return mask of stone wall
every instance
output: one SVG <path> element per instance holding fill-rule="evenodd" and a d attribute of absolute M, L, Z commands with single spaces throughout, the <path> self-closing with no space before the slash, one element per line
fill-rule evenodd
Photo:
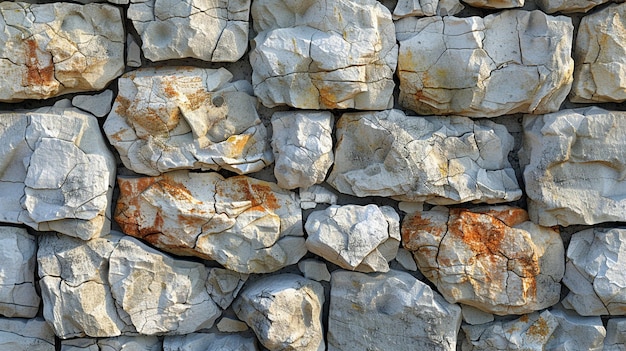
<path fill-rule="evenodd" d="M 465 0 L 252 0 L 78 0 L 74 2 L 37 1 L 0 2 L 0 214 L 0 350 L 182 351 L 189 350 L 621 350 L 626 348 L 626 274 L 626 148 L 626 52 L 626 5 L 598 0 Z"/>

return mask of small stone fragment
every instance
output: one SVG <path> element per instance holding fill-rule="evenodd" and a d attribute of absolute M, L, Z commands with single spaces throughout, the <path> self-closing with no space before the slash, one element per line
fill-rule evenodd
<path fill-rule="evenodd" d="M 494 317 L 493 314 L 485 312 L 479 309 L 472 306 L 461 304 L 462 314 L 464 322 L 471 325 L 483 324 L 488 323 L 494 321 Z"/>
<path fill-rule="evenodd" d="M 118 336 L 120 337 L 95 339 L 93 338 L 80 338 L 65 340 L 61 340 L 61 351 L 162 351 L 162 342 L 155 336 Z"/>
<path fill-rule="evenodd" d="M 234 62 L 240 59 L 247 50 L 250 6 L 250 0 L 234 0 L 214 1 L 192 0 L 130 0 L 131 4 L 128 10 L 128 17 L 137 31 L 141 36 L 144 56 L 151 61 L 159 61 L 171 59 L 192 58 L 213 62 Z"/>
<path fill-rule="evenodd" d="M 244 322 L 234 319 L 224 317 L 217 323 L 217 327 L 220 332 L 228 333 L 232 333 L 241 332 L 248 330 L 248 326 Z"/>
<path fill-rule="evenodd" d="M 403 268 L 408 271 L 417 271 L 418 268 L 412 255 L 409 251 L 401 247 L 402 248 L 399 248 L 395 258 L 396 260 L 402 267 Z"/>
<path fill-rule="evenodd" d="M 37 243 L 34 236 L 30 234 L 23 228 L 0 226 L 0 271 L 0 315 L 7 317 L 13 317 L 32 318 L 36 316 L 39 309 L 40 299 L 35 288 L 35 276 Z"/>
<path fill-rule="evenodd" d="M 224 178 L 217 173 L 195 173 L 184 171 L 175 171 L 156 177 L 131 178 L 119 176 L 118 183 L 121 191 L 114 217 L 125 233 L 145 240 L 159 248 L 178 255 L 195 256 L 210 260 L 215 260 L 228 269 L 242 273 L 269 273 L 295 263 L 306 253 L 301 225 L 301 212 L 296 194 L 280 188 L 275 184 L 243 176 Z"/>
<path fill-rule="evenodd" d="M 275 161 L 274 173 L 279 186 L 286 189 L 294 189 L 299 187 L 306 188 L 323 182 L 334 159 L 333 152 L 332 133 L 334 118 L 330 112 L 318 112 L 290 111 L 288 112 L 278 112 L 274 113 L 271 120 L 273 132 L 271 145 L 273 149 Z"/>
<path fill-rule="evenodd" d="M 40 318 L 32 319 L 8 318 L 0 318 L 0 349 L 14 351 L 55 351 L 55 335 L 47 322 Z"/>
<path fill-rule="evenodd" d="M 464 9 L 464 6 L 457 0 L 399 0 L 396 5 L 393 12 L 393 19 L 396 20 L 406 17 L 419 16 L 434 16 L 436 15 L 441 16 L 454 15 Z"/>
<path fill-rule="evenodd" d="M 412 251 L 420 271 L 437 286 L 440 293 L 451 303 L 459 302 L 478 308 L 483 311 L 499 315 L 527 313 L 552 306 L 559 301 L 561 288 L 560 281 L 564 273 L 564 253 L 563 242 L 558 232 L 550 228 L 541 227 L 529 221 L 526 210 L 507 206 L 494 206 L 472 209 L 436 207 L 429 211 L 418 212 L 405 216 L 402 227 L 402 243 L 406 249 Z"/>
<path fill-rule="evenodd" d="M 521 113 L 541 114 L 557 111 L 569 92 L 571 87 L 574 62 L 571 57 L 573 26 L 570 18 L 562 16 L 556 17 L 546 15 L 540 11 L 507 10 L 483 17 L 458 18 L 450 16 L 442 17 L 406 18 L 396 22 L 397 34 L 400 45 L 398 64 L 400 87 L 399 104 L 420 114 L 459 115 L 474 117 L 493 117 L 506 114 Z"/>
<path fill-rule="evenodd" d="M 141 49 L 131 34 L 127 34 L 126 48 L 127 52 L 126 61 L 127 66 L 135 68 L 141 67 L 142 63 L 141 58 Z"/>
<path fill-rule="evenodd" d="M 163 343 L 163 351 L 258 351 L 256 340 L 252 337 L 248 337 L 237 334 L 196 333 L 179 336 L 166 336 Z"/>
<path fill-rule="evenodd" d="M 401 110 L 389 110 L 379 112 L 345 113 L 337 123 L 337 144 L 335 152 L 335 163 L 327 181 L 340 192 L 361 197 L 372 196 L 391 197 L 396 200 L 442 204 L 453 204 L 465 202 L 483 202 L 492 203 L 513 201 L 520 198 L 522 194 L 513 169 L 508 160 L 508 154 L 513 148 L 513 138 L 503 126 L 484 119 L 474 121 L 465 117 L 428 117 L 406 116 Z"/>
<path fill-rule="evenodd" d="M 331 277 L 330 273 L 325 263 L 314 259 L 307 259 L 299 262 L 298 265 L 299 270 L 302 272 L 305 278 L 310 279 L 317 281 L 330 281 Z"/>
<path fill-rule="evenodd" d="M 608 320 L 606 328 L 606 337 L 604 340 L 604 346 L 603 351 L 622 351 L 626 349 L 626 318 L 612 318 Z"/>
<path fill-rule="evenodd" d="M 324 302 L 324 290 L 321 284 L 294 274 L 280 274 L 263 278 L 246 287 L 233 304 L 233 308 L 238 317 L 247 323 L 254 332 L 261 343 L 271 351 L 283 350 L 288 351 L 324 351 L 324 335 L 322 327 L 322 306 Z"/>
<path fill-rule="evenodd" d="M 299 192 L 301 203 L 301 209 L 311 209 L 315 208 L 319 204 L 328 204 L 333 205 L 337 203 L 337 196 L 332 191 L 327 189 L 322 186 L 318 185 L 313 185 L 307 188 L 300 188 Z"/>
<path fill-rule="evenodd" d="M 426 350 L 456 350 L 457 335 L 461 321 L 461 310 L 457 305 L 449 304 L 428 286 L 407 273 L 393 270 L 386 273 L 366 274 L 339 270 L 332 273 L 329 323 L 328 328 L 328 351 L 353 350 L 386 350 L 403 351 Z"/>
<path fill-rule="evenodd" d="M 386 206 L 381 207 L 371 204 L 366 206 L 352 205 L 343 206 L 333 205 L 322 211 L 316 211 L 310 214 L 305 225 L 305 229 L 308 234 L 306 245 L 308 250 L 345 269 L 363 272 L 385 272 L 389 270 L 388 262 L 395 258 L 400 241 L 399 224 L 399 217 L 393 208 Z"/>
<path fill-rule="evenodd" d="M 536 3 L 539 8 L 545 12 L 550 14 L 559 12 L 560 13 L 568 14 L 571 13 L 582 13 L 587 12 L 597 6 L 612 1 L 610 0 L 536 0 Z"/>
<path fill-rule="evenodd" d="M 274 160 L 267 138 L 267 132 L 256 111 L 257 100 L 251 95 L 251 86 L 245 81 L 230 82 L 232 74 L 225 69 L 206 69 L 190 67 L 142 68 L 125 74 L 118 80 L 119 92 L 112 109 L 104 125 L 104 130 L 110 142 L 118 151 L 125 166 L 138 173 L 155 176 L 172 170 L 183 169 L 217 170 L 222 168 L 240 174 L 259 171 Z"/>
<path fill-rule="evenodd" d="M 483 8 L 490 9 L 505 9 L 523 7 L 524 5 L 524 0 L 464 0 L 465 3 L 473 7 Z"/>
<path fill-rule="evenodd" d="M 112 103 L 113 97 L 113 91 L 108 89 L 103 92 L 98 94 L 92 95 L 79 95 L 75 96 L 72 100 L 72 105 L 78 108 L 88 112 L 92 114 L 97 117 L 103 117 L 107 115 L 111 110 Z"/>

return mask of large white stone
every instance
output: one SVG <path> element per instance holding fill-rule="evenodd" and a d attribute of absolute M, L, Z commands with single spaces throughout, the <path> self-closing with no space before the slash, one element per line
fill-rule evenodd
<path fill-rule="evenodd" d="M 367 274 L 339 270 L 332 273 L 331 285 L 328 337 L 328 351 L 362 350 L 386 350 L 403 351 L 426 350 L 456 350 L 457 335 L 461 322 L 461 309 L 456 305 L 448 303 L 428 286 L 407 273 L 393 270 L 386 273 Z"/>
<path fill-rule="evenodd" d="M 323 182 L 334 160 L 332 134 L 334 119 L 330 112 L 289 111 L 291 112 L 278 112 L 274 113 L 271 120 L 272 126 L 272 146 L 275 159 L 274 174 L 277 180 L 278 185 L 285 189 L 306 188 Z"/>
<path fill-rule="evenodd" d="M 35 279 L 36 257 L 37 245 L 35 237 L 22 228 L 0 226 L 0 315 L 7 317 L 14 317 L 31 318 L 37 315 L 39 308 L 40 299 L 35 288 Z"/>
<path fill-rule="evenodd" d="M 575 13 L 586 12 L 598 5 L 605 4 L 603 3 L 611 2 L 611 0 L 535 0 L 536 4 L 545 12 L 550 14 L 558 12 L 563 13 Z"/>
<path fill-rule="evenodd" d="M 61 351 L 162 351 L 162 342 L 155 336 L 118 336 L 120 337 L 108 338 L 102 338 L 98 339 L 92 338 L 80 338 L 65 340 L 61 340 Z"/>
<path fill-rule="evenodd" d="M 230 82 L 233 75 L 225 69 L 206 69 L 190 67 L 144 68 L 130 72 L 121 77 L 118 82 L 119 92 L 111 112 L 104 125 L 104 130 L 110 142 L 118 151 L 125 166 L 138 173 L 154 175 L 177 169 L 190 169 L 217 170 L 222 168 L 241 174 L 259 171 L 274 160 L 267 138 L 267 132 L 256 111 L 256 98 L 250 95 L 252 91 L 250 85 L 245 81 Z"/>
<path fill-rule="evenodd" d="M 32 4 L 21 2 L 6 1 L 0 4 L 0 58 L 0 101 L 12 102 L 27 99 L 44 99 L 66 93 L 85 91 L 101 90 L 112 80 L 121 74 L 124 68 L 124 29 L 120 10 L 114 6 L 99 4 L 82 5 L 60 2 L 45 4 Z"/>
<path fill-rule="evenodd" d="M 599 11 L 583 17 L 579 26 L 574 52 L 575 64 L 573 89 L 570 94 L 570 100 L 574 102 L 622 102 L 626 100 L 626 4 L 613 4 Z M 594 3 L 586 0 L 585 2 Z"/>
<path fill-rule="evenodd" d="M 560 281 L 564 273 L 564 250 L 562 240 L 558 232 L 550 228 L 541 227 L 529 221 L 527 211 L 507 205 L 471 209 L 436 207 L 429 211 L 417 212 L 406 216 L 402 225 L 402 236 L 403 246 L 412 252 L 421 272 L 436 285 L 440 293 L 451 303 L 458 302 L 473 306 L 486 312 L 501 315 L 527 313 L 549 307 L 559 302 L 561 286 Z"/>
<path fill-rule="evenodd" d="M 22 223 L 40 231 L 55 231 L 86 240 L 95 236 L 107 234 L 110 230 L 109 205 L 115 178 L 115 160 L 108 148 L 100 131 L 97 119 L 91 115 L 72 109 L 50 107 L 37 110 L 0 114 L 0 192 L 3 196 L 0 206 L 0 222 Z"/>
<path fill-rule="evenodd" d="M 271 351 L 325 351 L 324 334 L 322 327 L 322 306 L 324 302 L 324 290 L 321 284 L 294 274 L 280 274 L 263 278 L 246 287 L 233 304 L 234 311 L 240 319 L 246 322 L 257 336 L 261 344 Z"/>
<path fill-rule="evenodd" d="M 450 15 L 454 15 L 461 11 L 464 7 L 459 0 L 398 0 L 393 12 L 393 16 L 394 20 L 406 17 L 417 16 L 431 16 L 438 15 L 443 16 Z"/>
<path fill-rule="evenodd" d="M 251 9 L 254 27 L 258 34 L 253 40 L 250 60 L 253 70 L 252 78 L 255 94 L 266 107 L 286 105 L 302 109 L 339 109 L 352 108 L 370 110 L 382 110 L 393 106 L 393 77 L 397 61 L 397 47 L 391 14 L 387 8 L 375 0 L 276 1 L 272 0 L 258 0 L 253 2 Z"/>
<path fill-rule="evenodd" d="M 55 336 L 52 329 L 47 322 L 39 318 L 33 319 L 7 318 L 0 318 L 0 349 L 9 351 L 55 351 Z"/>
<path fill-rule="evenodd" d="M 166 336 L 163 343 L 163 351 L 258 351 L 256 341 L 254 337 L 248 337 L 237 334 L 196 333 L 179 336 Z"/>
<path fill-rule="evenodd" d="M 523 149 L 520 153 L 520 163 L 524 168 L 524 177 L 530 218 L 536 223 L 546 226 L 581 224 L 592 224 L 615 221 L 623 221 L 626 208 L 626 181 L 623 176 L 626 172 L 626 113 L 618 111 L 607 111 L 597 107 L 566 110 L 537 117 L 526 116 L 523 123 L 524 131 Z"/>
<path fill-rule="evenodd" d="M 233 62 L 238 60 L 242 57 L 248 46 L 248 36 L 250 5 L 251 0 L 131 0 L 128 10 L 128 17 L 141 37 L 143 43 L 142 48 L 145 57 L 152 61 L 158 61 L 171 59 L 194 58 L 214 62 Z"/>
<path fill-rule="evenodd" d="M 400 81 L 400 105 L 421 114 L 456 114 L 474 117 L 493 117 L 506 114 L 521 113 L 539 114 L 557 111 L 569 92 L 571 86 L 574 63 L 571 57 L 573 27 L 571 19 L 563 16 L 555 17 L 546 15 L 540 11 L 507 10 L 483 17 L 458 18 L 450 16 L 444 17 L 406 18 L 396 22 L 397 36 L 400 43 L 398 62 L 398 74 Z"/>
<path fill-rule="evenodd" d="M 342 193 L 359 196 L 384 196 L 403 201 L 426 202 L 436 204 L 452 204 L 466 202 L 483 202 L 492 203 L 513 201 L 522 196 L 513 170 L 507 157 L 513 146 L 513 138 L 504 127 L 487 120 L 474 121 L 465 117 L 426 117 L 406 116 L 400 109 L 379 112 L 345 113 L 337 123 L 337 144 L 335 152 L 335 163 L 327 181 Z"/>
<path fill-rule="evenodd" d="M 120 195 L 114 217 L 125 233 L 141 238 L 162 249 L 180 255 L 193 255 L 206 259 L 215 260 L 227 268 L 242 273 L 268 273 L 297 262 L 306 252 L 299 201 L 296 194 L 280 188 L 275 184 L 244 176 L 224 178 L 217 173 L 193 173 L 185 171 L 176 171 L 157 177 L 119 177 Z"/>
<path fill-rule="evenodd" d="M 306 221 L 305 228 L 308 235 L 306 245 L 308 250 L 345 269 L 366 272 L 385 272 L 389 270 L 388 262 L 395 258 L 400 241 L 399 224 L 399 216 L 394 209 L 388 206 L 379 207 L 373 204 L 363 206 L 355 205 L 331 206 L 325 210 L 312 212 Z"/>

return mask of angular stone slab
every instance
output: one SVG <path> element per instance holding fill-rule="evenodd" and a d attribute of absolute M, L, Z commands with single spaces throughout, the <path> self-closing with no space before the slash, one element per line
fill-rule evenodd
<path fill-rule="evenodd" d="M 402 243 L 406 249 L 412 251 L 417 264 L 423 274 L 436 285 L 440 293 L 451 303 L 458 302 L 473 306 L 485 312 L 501 315 L 527 313 L 549 307 L 559 302 L 561 286 L 560 281 L 564 273 L 564 250 L 562 240 L 558 232 L 550 228 L 541 227 L 529 221 L 527 211 L 506 205 L 471 209 L 435 207 L 431 211 L 417 212 L 406 216 L 402 225 Z"/>
<path fill-rule="evenodd" d="M 626 318 L 612 318 L 608 320 L 606 328 L 606 337 L 604 340 L 604 346 L 603 351 L 623 351 L 626 347 Z"/>
<path fill-rule="evenodd" d="M 61 340 L 61 351 L 138 351 L 162 351 L 162 342 L 155 336 L 118 336 L 120 337 L 95 339 L 80 338 L 65 340 Z"/>
<path fill-rule="evenodd" d="M 256 338 L 235 333 L 229 334 L 207 333 L 192 333 L 187 335 L 177 336 L 168 336 L 164 338 L 163 347 L 163 351 L 225 351 L 258 351 Z"/>
<path fill-rule="evenodd" d="M 524 130 L 523 148 L 520 152 L 520 165 L 525 168 L 523 172 L 528 200 L 528 208 L 530 217 L 534 222 L 545 226 L 583 224 L 592 224 L 615 221 L 623 221 L 626 210 L 626 182 L 623 177 L 626 172 L 626 112 L 610 111 L 595 107 L 581 109 L 567 110 L 536 117 L 528 116 L 524 118 L 523 126 Z"/>
<path fill-rule="evenodd" d="M 153 176 L 176 169 L 188 169 L 217 170 L 223 168 L 239 174 L 259 171 L 274 160 L 267 138 L 267 132 L 256 111 L 256 99 L 251 94 L 252 90 L 248 82 L 242 81 L 231 82 L 232 74 L 225 69 L 206 69 L 190 67 L 143 68 L 127 73 L 118 80 L 119 93 L 104 126 L 104 130 L 110 142 L 118 151 L 125 166 L 135 172 Z"/>
<path fill-rule="evenodd" d="M 626 43 L 623 36 L 626 31 L 626 4 L 613 4 L 599 11 L 583 17 L 578 30 L 574 54 L 575 60 L 574 81 L 570 97 L 570 101 L 583 103 L 602 102 L 621 102 L 626 101 Z"/>
<path fill-rule="evenodd" d="M 398 74 L 400 81 L 400 105 L 421 114 L 458 115 L 474 117 L 491 117 L 516 113 L 528 113 L 539 114 L 557 111 L 569 92 L 571 86 L 574 61 L 571 57 L 573 30 L 571 19 L 563 16 L 555 17 L 546 15 L 539 11 L 508 10 L 484 17 L 457 18 L 450 16 L 445 17 L 407 18 L 397 22 L 397 37 L 400 43 L 398 63 Z"/>
<path fill-rule="evenodd" d="M 251 10 L 255 30 L 259 34 L 253 39 L 250 60 L 253 69 L 252 80 L 255 94 L 266 107 L 286 105 L 301 109 L 341 109 L 352 108 L 366 110 L 381 110 L 393 107 L 394 74 L 397 62 L 397 47 L 393 22 L 389 10 L 376 0 L 279 1 L 267 0 L 258 0 L 253 2 Z"/>
<path fill-rule="evenodd" d="M 399 0 L 396 4 L 393 13 L 393 19 L 395 20 L 406 17 L 419 16 L 454 15 L 463 10 L 464 6 L 457 0 L 424 0 L 420 1 L 412 0 Z"/>
<path fill-rule="evenodd" d="M 597 6 L 612 1 L 608 0 L 536 0 L 536 3 L 539 8 L 545 12 L 550 14 L 558 12 L 567 14 L 574 13 L 582 13 L 587 12 L 593 8 Z"/>
<path fill-rule="evenodd" d="M 7 318 L 0 318 L 0 349 L 14 351 L 55 351 L 55 339 L 53 331 L 45 321 L 39 318 L 33 319 Z"/>
<path fill-rule="evenodd" d="M 306 252 L 303 239 L 301 212 L 296 194 L 280 188 L 275 184 L 243 176 L 224 178 L 216 173 L 193 173 L 185 171 L 176 171 L 157 177 L 118 177 L 118 183 L 121 191 L 114 217 L 125 233 L 143 239 L 164 250 L 180 255 L 190 255 L 217 261 L 228 269 L 243 273 L 268 273 L 297 262 Z"/>
<path fill-rule="evenodd" d="M 448 303 L 428 286 L 407 273 L 393 270 L 386 273 L 367 274 L 337 270 L 332 275 L 328 335 L 328 351 L 353 350 L 387 350 L 402 351 L 425 350 L 456 350 L 457 335 L 461 322 L 461 309 L 456 305 Z"/>
<path fill-rule="evenodd" d="M 31 111 L 0 113 L 0 192 L 4 199 L 0 203 L 0 222 L 22 223 L 40 231 L 55 231 L 86 240 L 99 235 L 105 235 L 110 231 L 109 207 L 115 176 L 115 159 L 109 150 L 99 129 L 97 118 L 77 110 L 50 107 Z"/>
<path fill-rule="evenodd" d="M 101 90 L 112 80 L 120 75 L 124 68 L 124 44 L 125 34 L 120 10 L 114 6 L 99 4 L 82 5 L 58 2 L 46 4 L 33 4 L 6 1 L 0 4 L 0 58 L 0 102 L 16 102 L 26 99 L 45 99 L 62 94 L 75 92 Z"/>
<path fill-rule="evenodd" d="M 525 2 L 524 0 L 467 0 L 463 2 L 473 7 L 483 8 L 490 9 L 507 9 L 514 8 L 523 7 Z"/>
<path fill-rule="evenodd" d="M 0 226 L 0 268 L 0 315 L 7 317 L 13 317 L 32 318 L 36 316 L 39 309 L 40 299 L 36 291 L 35 284 L 35 274 L 37 245 L 36 238 L 24 229 L 15 227 Z"/>
<path fill-rule="evenodd" d="M 514 201 L 522 196 L 513 170 L 507 157 L 513 146 L 513 139 L 504 126 L 485 120 L 474 121 L 464 117 L 423 117 L 407 116 L 399 109 L 378 112 L 348 113 L 343 115 L 337 124 L 337 144 L 335 152 L 335 163 L 327 181 L 340 192 L 361 197 L 370 196 L 383 196 L 402 201 L 427 202 L 434 204 L 453 204 L 465 202 L 483 202 L 492 203 Z"/>

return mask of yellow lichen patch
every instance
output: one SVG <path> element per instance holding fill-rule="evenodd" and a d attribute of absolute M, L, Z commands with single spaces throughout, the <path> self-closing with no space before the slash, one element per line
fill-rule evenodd
<path fill-rule="evenodd" d="M 250 134 L 243 134 L 241 135 L 234 135 L 229 137 L 225 142 L 229 144 L 229 148 L 227 151 L 228 157 L 240 157 L 243 153 L 250 140 L 251 136 Z"/>

